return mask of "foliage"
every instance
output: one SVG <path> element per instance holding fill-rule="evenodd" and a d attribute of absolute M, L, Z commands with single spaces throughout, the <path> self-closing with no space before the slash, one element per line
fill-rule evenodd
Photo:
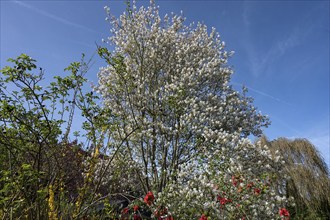
<path fill-rule="evenodd" d="M 38 74 L 30 73 L 37 68 L 35 60 L 23 53 L 16 59 L 9 59 L 14 65 L 13 67 L 7 66 L 1 70 L 2 74 L 0 81 L 0 127 L 0 149 L 1 153 L 0 162 L 2 168 L 0 176 L 0 213 L 2 218 L 17 219 L 21 218 L 34 219 L 55 219 L 59 209 L 63 216 L 71 216 L 73 204 L 77 201 L 83 200 L 76 208 L 78 214 L 80 209 L 88 200 L 84 192 L 91 186 L 86 183 L 86 179 L 83 175 L 84 171 L 92 173 L 95 157 L 89 156 L 92 152 L 100 149 L 99 143 L 103 143 L 104 139 L 100 133 L 100 127 L 96 128 L 106 117 L 107 111 L 101 111 L 95 101 L 97 97 L 89 93 L 84 95 L 81 88 L 86 80 L 84 76 L 88 69 L 88 62 L 74 62 L 65 70 L 70 71 L 71 75 L 64 77 L 55 76 L 54 81 L 44 88 L 41 86 L 44 72 L 41 67 Z M 82 151 L 80 145 L 76 142 L 69 142 L 69 136 L 74 117 L 75 106 L 79 109 L 86 120 L 84 124 L 86 136 L 90 141 L 87 151 Z"/>

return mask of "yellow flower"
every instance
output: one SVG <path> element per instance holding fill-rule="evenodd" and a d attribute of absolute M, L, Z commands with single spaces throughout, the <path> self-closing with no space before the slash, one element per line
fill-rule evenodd
<path fill-rule="evenodd" d="M 50 220 L 57 220 L 55 209 L 54 195 L 53 186 L 51 183 L 48 188 L 49 193 L 48 204 L 49 209 L 48 214 Z"/>

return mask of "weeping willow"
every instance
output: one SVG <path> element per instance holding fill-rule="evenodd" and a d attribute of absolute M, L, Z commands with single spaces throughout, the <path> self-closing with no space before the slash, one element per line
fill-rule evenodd
<path fill-rule="evenodd" d="M 292 140 L 285 138 L 280 138 L 269 142 L 266 137 L 261 137 L 260 141 L 264 144 L 268 145 L 273 153 L 279 151 L 285 162 L 284 173 L 277 173 L 279 179 L 285 175 L 289 177 L 285 185 L 287 196 L 292 196 L 294 199 L 295 206 L 291 207 L 291 216 L 295 219 L 330 219 L 330 185 L 329 170 L 324 160 L 314 145 L 305 139 L 296 139 Z"/>

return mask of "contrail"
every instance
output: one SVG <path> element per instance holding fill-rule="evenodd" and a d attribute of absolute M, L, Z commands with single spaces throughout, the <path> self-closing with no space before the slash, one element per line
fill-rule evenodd
<path fill-rule="evenodd" d="M 252 91 L 261 95 L 272 99 L 278 102 L 284 103 L 284 104 L 292 106 L 293 105 L 289 103 L 273 96 L 271 95 L 256 89 L 250 87 L 242 84 L 240 83 L 232 82 L 233 85 L 243 86 L 247 88 L 247 89 Z"/>
<path fill-rule="evenodd" d="M 100 33 L 96 31 L 85 26 L 72 22 L 62 18 L 50 13 L 35 7 L 29 4 L 19 1 L 15 1 L 17 0 L 13 1 L 13 2 L 23 7 L 27 8 L 36 12 L 42 15 L 57 21 L 69 26 L 70 26 L 85 30 L 91 32 L 98 33 Z"/>

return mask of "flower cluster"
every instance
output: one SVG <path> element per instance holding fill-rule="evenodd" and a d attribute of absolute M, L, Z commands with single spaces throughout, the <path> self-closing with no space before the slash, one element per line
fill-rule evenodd
<path fill-rule="evenodd" d="M 155 198 L 152 192 L 150 190 L 146 195 L 144 199 L 144 202 L 149 206 L 152 204 Z"/>
<path fill-rule="evenodd" d="M 288 210 L 284 208 L 281 208 L 279 211 L 279 215 L 283 217 L 283 219 L 285 219 L 289 220 L 290 215 Z"/>
<path fill-rule="evenodd" d="M 276 162 L 273 160 L 266 147 L 251 143 L 247 140 L 243 141 L 240 139 L 235 147 L 231 151 L 227 150 L 218 151 L 214 153 L 208 151 L 207 156 L 199 158 L 198 163 L 194 162 L 187 164 L 181 166 L 177 179 L 167 186 L 163 192 L 159 194 L 157 202 L 168 204 L 168 208 L 172 211 L 173 215 L 182 219 L 196 219 L 202 214 L 218 220 L 220 216 L 239 219 L 237 218 L 249 217 L 269 219 L 278 218 L 278 210 L 287 205 L 287 198 L 278 191 L 276 187 L 278 184 L 272 174 L 276 169 L 280 169 L 281 165 L 280 161 Z M 257 166 L 250 157 L 253 157 L 256 161 L 263 160 L 263 164 L 267 164 L 270 166 Z M 229 158 L 236 158 L 234 164 Z M 244 157 L 239 155 L 246 155 Z"/>
<path fill-rule="evenodd" d="M 142 220 L 142 218 L 135 208 L 134 206 L 134 210 L 133 214 L 132 214 L 130 209 L 127 207 L 125 207 L 121 212 L 121 218 L 119 219 L 123 220 L 127 220 L 131 219 L 132 216 L 133 218 L 133 220 Z"/>
<path fill-rule="evenodd" d="M 231 203 L 232 201 L 233 200 L 224 197 L 218 196 L 217 199 L 221 205 L 220 208 L 221 208 L 228 203 Z M 224 192 L 223 194 L 225 194 Z"/>

